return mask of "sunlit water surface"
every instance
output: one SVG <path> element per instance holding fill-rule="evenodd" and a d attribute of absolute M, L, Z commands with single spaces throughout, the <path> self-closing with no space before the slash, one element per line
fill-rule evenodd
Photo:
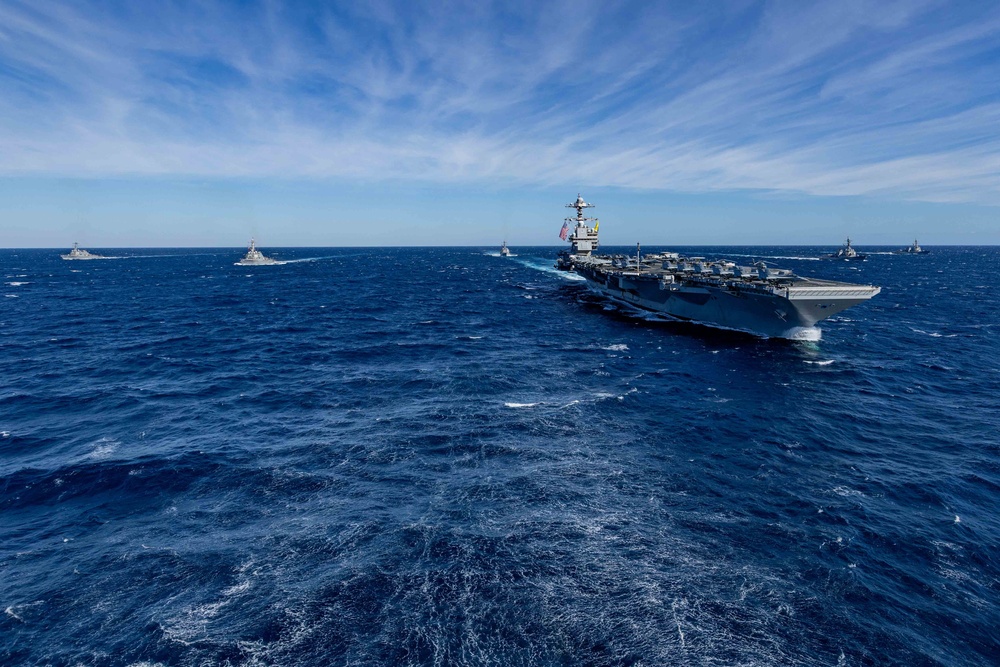
<path fill-rule="evenodd" d="M 554 249 L 512 247 L 516 257 L 497 258 L 495 249 L 287 249 L 267 252 L 289 264 L 236 267 L 237 250 L 107 251 L 120 259 L 69 263 L 50 251 L 0 251 L 0 664 L 54 665 L 994 665 L 1000 658 L 1000 345 L 1000 251 L 994 248 L 935 248 L 928 257 L 873 255 L 864 263 L 817 261 L 818 248 L 689 248 L 698 254 L 768 262 L 809 275 L 882 285 L 883 294 L 824 323 L 818 344 L 767 340 L 680 323 L 653 322 L 596 299 L 579 280 L 553 270 Z"/>

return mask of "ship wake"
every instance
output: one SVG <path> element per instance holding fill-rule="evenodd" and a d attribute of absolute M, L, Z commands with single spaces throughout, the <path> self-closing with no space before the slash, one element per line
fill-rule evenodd
<path fill-rule="evenodd" d="M 534 270 L 556 275 L 566 280 L 577 281 L 586 281 L 584 277 L 574 273 L 557 269 L 549 264 L 536 261 L 524 260 L 518 259 L 517 263 Z"/>

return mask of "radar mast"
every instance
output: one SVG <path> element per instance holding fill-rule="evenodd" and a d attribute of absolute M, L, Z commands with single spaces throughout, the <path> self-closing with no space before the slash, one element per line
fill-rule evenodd
<path fill-rule="evenodd" d="M 568 237 L 561 234 L 563 238 L 571 243 L 571 248 L 564 258 L 561 263 L 564 268 L 572 266 L 573 258 L 589 256 L 592 252 L 598 248 L 598 232 L 599 222 L 596 218 L 584 217 L 584 209 L 595 208 L 595 204 L 587 203 L 578 192 L 577 200 L 565 207 L 576 209 L 576 216 L 565 218 L 564 233 L 567 226 L 571 223 L 576 224 L 572 232 Z M 593 227 L 589 226 L 591 222 L 595 223 Z"/>
<path fill-rule="evenodd" d="M 580 194 L 578 192 L 578 199 L 573 203 L 565 205 L 568 208 L 575 208 L 577 211 L 577 216 L 574 218 L 566 218 L 567 221 L 572 222 L 576 222 L 578 227 L 584 224 L 585 222 L 594 221 L 594 218 L 584 217 L 583 212 L 585 208 L 594 208 L 596 205 L 585 202 Z"/>

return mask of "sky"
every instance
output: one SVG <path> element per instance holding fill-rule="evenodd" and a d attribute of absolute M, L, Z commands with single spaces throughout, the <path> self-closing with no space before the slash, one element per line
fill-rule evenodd
<path fill-rule="evenodd" d="M 840 244 L 849 234 L 857 245 L 1000 244 L 1000 4 L 968 0 L 716 2 L 484 2 L 308 2 L 204 1 L 123 2 L 0 0 L 0 247 L 65 247 L 241 246 L 253 235 L 266 246 L 491 245 L 559 245 L 558 231 L 577 192 L 596 204 L 604 244 Z"/>

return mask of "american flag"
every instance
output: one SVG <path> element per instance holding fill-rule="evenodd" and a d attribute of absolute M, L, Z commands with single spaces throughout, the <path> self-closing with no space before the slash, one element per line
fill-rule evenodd
<path fill-rule="evenodd" d="M 568 229 L 568 220 L 563 225 L 559 234 L 560 239 L 565 240 L 567 239 Z"/>

